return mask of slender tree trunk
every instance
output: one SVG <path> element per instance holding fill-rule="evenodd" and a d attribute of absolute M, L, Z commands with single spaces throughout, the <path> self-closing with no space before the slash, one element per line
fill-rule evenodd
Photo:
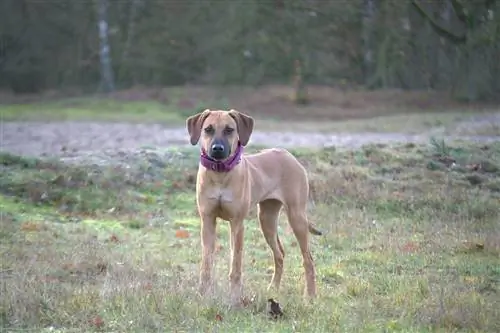
<path fill-rule="evenodd" d="M 113 70 L 111 64 L 110 46 L 108 38 L 108 29 L 107 10 L 109 5 L 107 0 L 98 0 L 98 22 L 100 45 L 100 52 L 101 74 L 101 82 L 100 87 L 104 92 L 108 92 L 113 91 L 115 87 L 114 83 L 114 79 Z"/>
<path fill-rule="evenodd" d="M 409 54 L 410 63 L 406 70 L 409 72 L 409 89 L 421 89 L 424 85 L 422 72 L 423 64 L 423 58 L 422 46 L 425 42 L 422 37 L 422 27 L 425 23 L 415 10 L 415 8 L 410 5 L 408 9 L 408 14 L 410 31 L 409 36 L 409 42 L 410 56 Z"/>
<path fill-rule="evenodd" d="M 294 79 L 294 102 L 300 105 L 304 105 L 309 103 L 309 99 L 307 86 L 304 80 L 303 72 L 302 67 L 300 60 L 295 60 L 294 65 L 294 72 L 295 70 Z"/>
<path fill-rule="evenodd" d="M 128 60 L 128 56 L 130 51 L 130 47 L 132 43 L 135 33 L 135 20 L 137 13 L 138 8 L 141 0 L 130 0 L 130 9 L 128 27 L 126 40 L 122 55 L 122 62 L 126 62 Z"/>
<path fill-rule="evenodd" d="M 374 54 L 372 38 L 373 28 L 374 30 L 373 24 L 375 9 L 375 0 L 363 0 L 363 20 L 362 18 L 363 26 L 362 32 L 363 50 L 363 71 L 364 81 L 366 85 L 370 81 L 374 71 Z"/>
<path fill-rule="evenodd" d="M 500 101 L 500 65 L 499 61 L 495 61 L 496 57 L 500 54 L 500 24 L 498 21 L 496 24 L 494 41 L 492 46 L 492 54 L 491 59 L 493 60 L 491 78 L 491 84 L 493 92 L 494 99 Z M 489 13 L 491 16 L 491 20 L 495 19 L 495 16 L 498 16 L 500 14 L 492 9 L 491 13 Z"/>
<path fill-rule="evenodd" d="M 427 89 L 436 89 L 439 84 L 440 74 L 439 57 L 441 49 L 440 36 L 434 33 L 431 26 L 428 24 L 426 24 L 428 33 L 427 48 L 426 56 L 428 57 L 427 78 Z M 434 17 L 435 17 L 441 14 L 441 9 L 439 3 L 434 3 L 434 9 L 433 7 Z"/>
<path fill-rule="evenodd" d="M 443 86 L 452 88 L 449 90 L 453 91 L 456 80 L 454 78 L 455 74 L 453 68 L 452 68 L 455 61 L 455 53 L 452 48 L 450 44 L 447 40 L 440 36 L 439 38 L 439 42 L 441 46 L 441 51 L 439 55 L 439 67 L 445 74 L 441 77 Z M 446 0 L 441 10 L 441 17 L 443 21 L 446 26 L 452 27 L 451 16 L 453 8 L 450 0 Z"/>

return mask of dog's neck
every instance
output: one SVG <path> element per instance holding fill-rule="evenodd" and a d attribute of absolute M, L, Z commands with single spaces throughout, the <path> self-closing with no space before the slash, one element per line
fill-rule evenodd
<path fill-rule="evenodd" d="M 243 152 L 243 147 L 239 142 L 235 154 L 226 160 L 222 161 L 218 161 L 212 158 L 208 155 L 204 149 L 201 150 L 200 161 L 201 165 L 208 169 L 212 171 L 221 173 L 223 172 L 227 172 L 231 171 L 234 167 L 240 163 Z"/>

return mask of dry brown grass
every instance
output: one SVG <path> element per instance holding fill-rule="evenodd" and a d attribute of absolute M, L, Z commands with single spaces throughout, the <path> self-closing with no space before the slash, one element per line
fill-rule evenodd
<path fill-rule="evenodd" d="M 103 169 L 100 173 L 88 172 L 82 181 L 82 170 L 95 170 L 90 167 L 58 167 L 3 155 L 1 160 L 0 195 L 2 210 L 0 233 L 2 300 L 0 307 L 0 326 L 7 331 L 19 330 L 72 332 L 76 331 L 137 332 L 169 331 L 186 332 L 248 331 L 353 332 L 497 332 L 500 328 L 500 238 L 499 217 L 500 189 L 493 185 L 499 183 L 500 145 L 474 146 L 466 143 L 452 144 L 436 141 L 429 145 L 367 146 L 355 151 L 337 151 L 333 149 L 293 151 L 311 174 L 311 219 L 327 233 L 313 239 L 313 255 L 317 265 L 320 297 L 312 306 L 301 303 L 302 271 L 299 252 L 294 238 L 283 217 L 280 231 L 287 255 L 283 289 L 277 298 L 284 305 L 285 319 L 270 323 L 265 314 L 266 287 L 272 273 L 272 257 L 253 217 L 247 223 L 244 270 L 247 296 L 257 295 L 243 310 L 230 310 L 227 302 L 228 242 L 227 225 L 220 222 L 216 273 L 218 286 L 214 299 L 201 299 L 195 293 L 199 258 L 199 223 L 194 206 L 193 183 L 197 153 L 189 151 L 167 169 L 148 169 L 148 178 L 144 178 L 144 168 L 131 169 L 118 175 Z M 28 196 L 32 184 L 45 184 L 45 196 Z M 67 182 L 54 181 L 60 173 L 67 179 L 78 175 L 80 190 Z M 70 203 L 74 209 L 60 206 L 60 202 Z"/>

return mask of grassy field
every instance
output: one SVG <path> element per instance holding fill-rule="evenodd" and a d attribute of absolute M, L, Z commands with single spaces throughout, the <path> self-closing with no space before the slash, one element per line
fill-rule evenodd
<path fill-rule="evenodd" d="M 178 109 L 170 105 L 165 105 L 153 100 L 131 102 L 105 98 L 95 98 L 87 97 L 85 98 L 74 98 L 52 101 L 0 105 L 0 115 L 4 121 L 101 121 L 114 122 L 118 121 L 129 122 L 152 123 L 159 122 L 175 126 L 182 124 L 187 114 L 192 111 Z"/>
<path fill-rule="evenodd" d="M 285 317 L 275 323 L 265 316 L 266 287 L 273 273 L 271 253 L 261 235 L 253 211 L 247 223 L 244 263 L 244 281 L 249 304 L 242 310 L 231 310 L 227 303 L 228 245 L 227 223 L 221 222 L 218 227 L 217 292 L 213 299 L 202 299 L 196 295 L 199 256 L 199 223 L 195 208 L 194 190 L 197 159 L 197 150 L 151 152 L 130 168 L 64 165 L 56 161 L 35 160 L 4 154 L 0 155 L 0 204 L 2 212 L 0 230 L 2 301 L 0 305 L 0 325 L 5 331 L 24 330 L 59 332 L 93 331 L 120 332 L 494 332 L 500 331 L 500 144 L 482 146 L 434 141 L 426 145 L 366 146 L 356 151 L 337 151 L 333 149 L 293 151 L 310 173 L 312 207 L 309 218 L 327 234 L 313 238 L 313 255 L 317 265 L 319 297 L 312 306 L 301 302 L 303 282 L 300 254 L 285 218 L 279 225 L 286 253 L 283 289 L 277 299 L 284 307 Z M 174 163 L 160 163 L 169 154 L 175 154 Z"/>
<path fill-rule="evenodd" d="M 59 95 L 19 97 L 0 96 L 6 102 L 0 105 L 0 119 L 7 121 L 39 120 L 44 121 L 59 120 L 76 121 L 89 120 L 93 121 L 159 123 L 169 126 L 183 126 L 186 117 L 207 108 L 234 108 L 247 113 L 258 119 L 258 130 L 282 130 L 312 132 L 382 132 L 421 133 L 437 127 L 442 127 L 448 134 L 469 135 L 500 135 L 500 127 L 489 124 L 460 132 L 455 131 L 455 125 L 475 115 L 484 115 L 499 112 L 498 106 L 460 104 L 443 95 L 429 92 L 375 91 L 344 91 L 336 88 L 318 87 L 310 87 L 311 104 L 305 105 L 292 104 L 292 88 L 284 86 L 267 86 L 259 88 L 232 88 L 186 87 L 135 89 L 121 91 L 106 95 L 92 95 L 60 98 Z"/>

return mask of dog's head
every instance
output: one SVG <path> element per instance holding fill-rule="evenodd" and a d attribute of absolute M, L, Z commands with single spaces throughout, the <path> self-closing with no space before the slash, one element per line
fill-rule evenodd
<path fill-rule="evenodd" d="M 212 111 L 208 109 L 192 116 L 186 120 L 187 129 L 189 133 L 191 145 L 196 145 L 199 141 L 202 147 L 211 158 L 222 161 L 230 157 L 236 151 L 239 141 L 244 147 L 248 142 L 253 129 L 254 122 L 253 118 L 235 110 L 225 111 Z"/>

